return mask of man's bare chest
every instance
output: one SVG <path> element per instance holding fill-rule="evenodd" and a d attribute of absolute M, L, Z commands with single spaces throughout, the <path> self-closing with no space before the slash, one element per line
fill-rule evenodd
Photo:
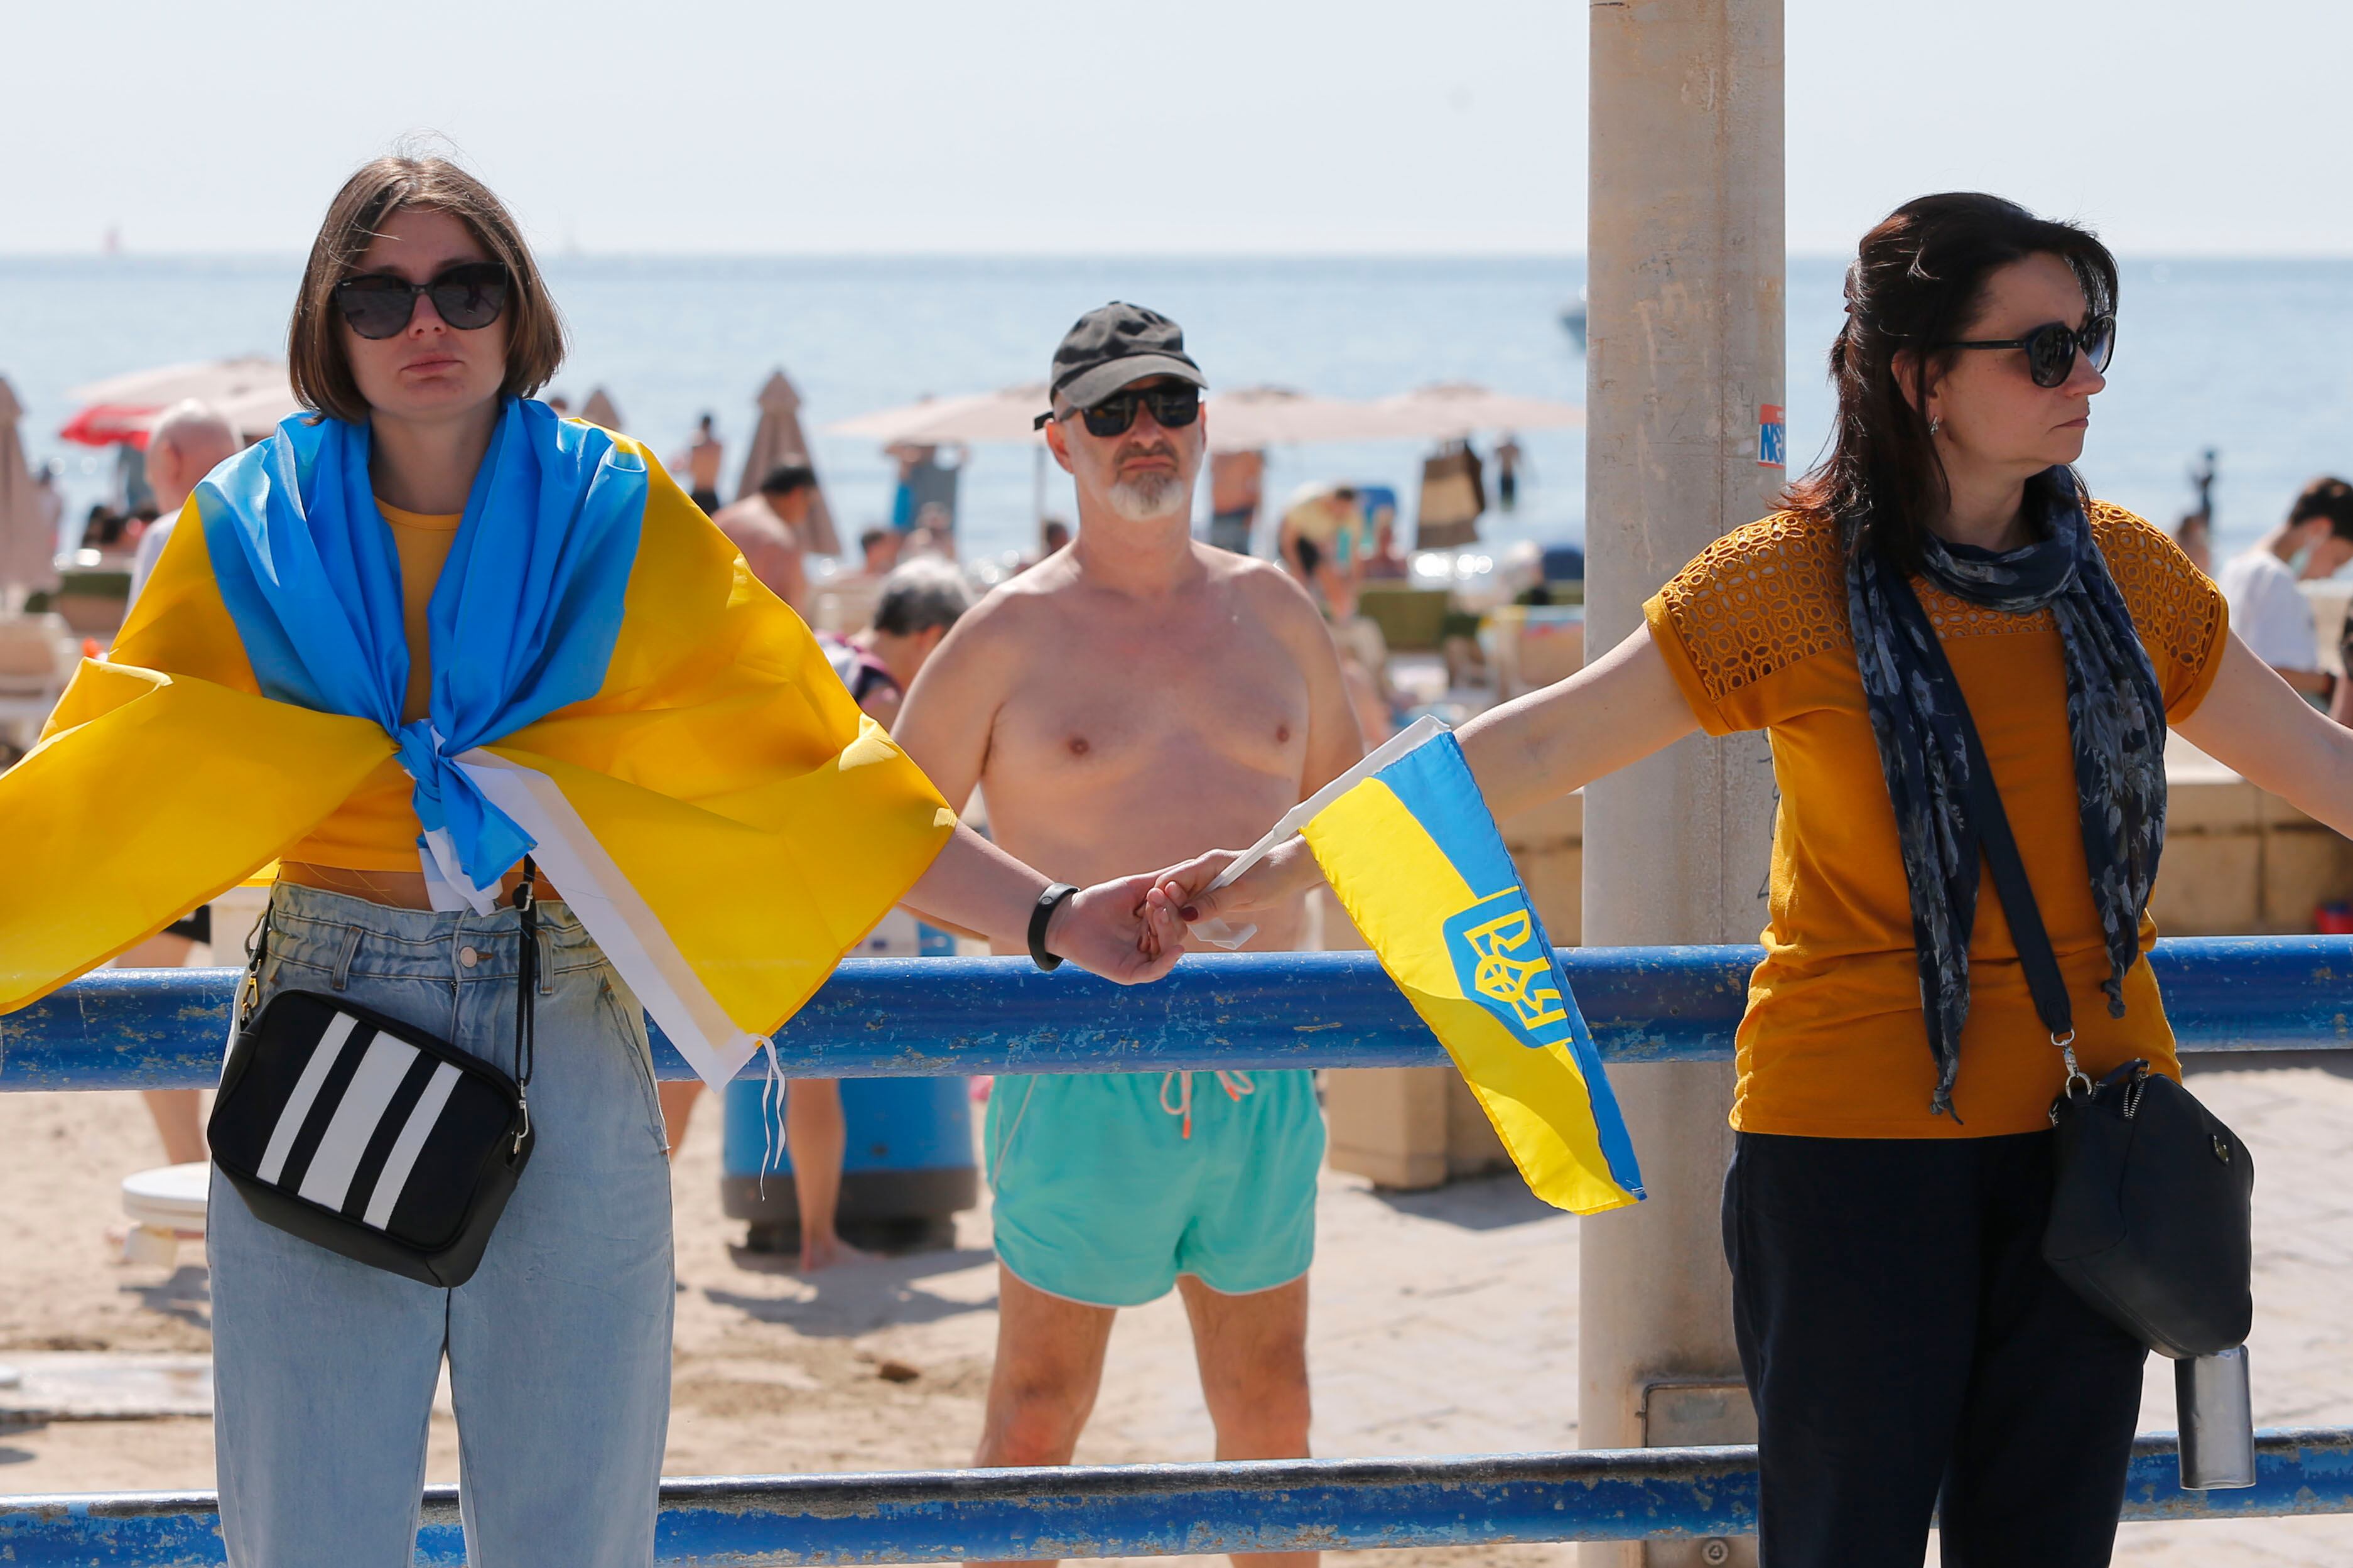
<path fill-rule="evenodd" d="M 1000 707 L 991 738 L 988 773 L 1062 778 L 1109 777 L 1147 768 L 1219 769 L 1220 764 L 1294 777 L 1303 763 L 1310 704 L 1305 678 L 1280 644 L 1260 634 L 1207 646 L 1187 638 L 1187 647 L 1155 654 L 1149 647 L 1069 650 L 1064 657 L 1036 661 Z"/>

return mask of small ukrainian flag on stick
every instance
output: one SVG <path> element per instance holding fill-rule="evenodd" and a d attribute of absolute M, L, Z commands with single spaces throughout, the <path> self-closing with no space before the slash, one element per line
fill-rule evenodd
<path fill-rule="evenodd" d="M 1296 831 L 1303 836 L 1343 905 L 1416 1011 L 1448 1051 L 1535 1195 L 1558 1207 L 1587 1215 L 1630 1205 L 1644 1196 L 1631 1143 L 1595 1047 L 1552 948 L 1454 737 L 1443 722 L 1426 716 L 1297 807 L 1219 878 L 1222 886 Z M 1205 939 L 1227 947 L 1247 939 L 1212 921 L 1194 929 Z"/>

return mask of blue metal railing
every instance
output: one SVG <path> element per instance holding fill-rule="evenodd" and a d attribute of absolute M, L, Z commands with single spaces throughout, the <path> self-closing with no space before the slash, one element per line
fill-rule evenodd
<path fill-rule="evenodd" d="M 1741 1447 L 1491 1456 L 670 1479 L 663 1484 L 656 1553 L 662 1563 L 706 1568 L 1454 1546 L 1522 1542 L 1725 1537 L 1754 1533 L 1757 1494 L 1756 1449 Z M 143 1568 L 212 1568 L 225 1561 L 213 1492 L 188 1492 L 0 1498 L 0 1556 L 16 1568 L 62 1568 L 134 1562 Z M 2353 1433 L 2292 1430 L 2261 1434 L 2255 1489 L 2189 1494 L 2175 1487 L 2171 1434 L 2147 1435 L 2137 1442 L 2123 1518 L 2130 1521 L 2304 1515 L 2353 1511 Z M 465 1562 L 455 1487 L 427 1488 L 416 1561 L 428 1568 Z"/>
<path fill-rule="evenodd" d="M 666 1480 L 658 1546 L 664 1563 L 741 1565 L 1113 1556 L 1730 1536 L 1754 1531 L 1757 1478 L 1753 1447 L 1370 1460 L 1327 1460 Z M 1368 954 L 1192 957 L 1157 986 L 1124 990 L 1069 971 L 1045 976 L 1020 959 L 849 962 L 776 1039 L 787 1073 L 828 1077 L 1228 1068 L 1419 1066 L 1444 1062 L 1443 1054 Z M 0 1022 L 0 1090 L 205 1086 L 216 1076 L 234 971 L 102 972 Z M 2353 937 L 2289 937 L 2160 942 L 2153 958 L 2181 1050 L 2329 1049 L 2353 1045 Z M 1755 948 L 1576 950 L 1562 956 L 1599 1047 L 1615 1062 L 1712 1059 L 1730 1055 Z M 225 1561 L 211 1492 L 0 1498 L 0 1559 L 15 1564 L 215 1564 Z M 2261 1434 L 2256 1488 L 2216 1493 L 2179 1490 L 2171 1434 L 2144 1435 L 2136 1447 L 2124 1518 L 2155 1520 L 2353 1512 L 2353 1430 L 2311 1429 Z M 451 1565 L 464 1561 L 454 1489 L 428 1488 L 417 1562 Z M 683 1078 L 685 1066 L 659 1041 L 658 1071 Z"/>
<path fill-rule="evenodd" d="M 776 1037 L 786 1074 L 818 1077 L 1443 1065 L 1446 1057 L 1368 953 L 1190 956 L 1156 985 L 1123 989 L 1069 968 L 1046 975 L 1023 959 L 850 960 Z M 101 971 L 0 1022 L 0 1090 L 205 1087 L 216 1079 L 234 970 Z M 2152 955 L 2176 1037 L 2185 1051 L 2342 1048 L 2353 1045 L 2353 937 L 2168 939 Z M 1613 1063 L 1728 1058 L 1758 950 L 1750 946 L 1571 949 L 1561 957 L 1602 1054 Z M 686 1078 L 684 1063 L 658 1039 L 659 1076 Z"/>

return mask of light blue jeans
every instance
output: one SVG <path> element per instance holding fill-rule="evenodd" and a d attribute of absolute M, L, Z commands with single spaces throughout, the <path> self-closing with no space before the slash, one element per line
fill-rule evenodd
<path fill-rule="evenodd" d="M 406 1568 L 417 1527 L 429 1413 L 446 1353 L 460 1442 L 462 1510 L 469 1561 L 476 1568 L 641 1568 L 650 1563 L 669 1409 L 673 1285 L 669 1165 L 640 1005 L 565 904 L 542 903 L 534 1076 L 528 1089 L 536 1148 L 474 1275 L 459 1289 L 436 1289 L 351 1260 L 260 1223 L 216 1171 L 206 1236 L 213 1301 L 218 1481 L 228 1561 L 237 1568 Z M 314 991 L 426 1028 L 512 1072 L 519 917 L 409 911 L 313 889 L 281 885 L 273 909 L 263 1000 L 284 987 Z"/>

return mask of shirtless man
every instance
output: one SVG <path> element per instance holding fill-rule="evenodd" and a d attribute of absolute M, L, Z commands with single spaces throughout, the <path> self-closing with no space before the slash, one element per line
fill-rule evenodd
<path fill-rule="evenodd" d="M 1363 749 L 1330 638 L 1308 597 L 1276 567 L 1192 541 L 1189 503 L 1206 448 L 1198 371 L 1173 321 L 1116 302 L 1081 318 L 1054 355 L 1049 448 L 1075 481 L 1080 525 L 1071 546 L 1003 584 L 958 622 L 909 692 L 893 735 L 955 803 L 984 785 L 997 842 L 1061 880 L 1085 881 L 1257 837 L 1289 807 L 1356 762 Z M 1304 1345 L 1315 1184 L 1325 1140 L 1309 1072 L 1282 1073 L 1193 1073 L 999 1077 L 991 1096 L 986 1134 L 1000 1276 L 997 1354 L 976 1461 L 982 1467 L 1068 1463 L 1094 1400 L 1115 1310 L 1182 1290 L 1220 1460 L 1305 1455 L 1310 1415 Z M 1263 922 L 1253 947 L 1291 947 L 1300 921 L 1297 909 Z"/>
<path fill-rule="evenodd" d="M 715 435 L 713 416 L 706 412 L 699 417 L 697 432 L 691 445 L 671 463 L 673 468 L 684 468 L 689 477 L 689 489 L 691 499 L 708 514 L 715 514 L 720 509 L 718 487 L 723 456 L 723 445 Z"/>
<path fill-rule="evenodd" d="M 805 617 L 808 612 L 804 539 L 809 515 L 818 495 L 816 471 L 804 460 L 789 460 L 773 467 L 762 480 L 758 490 L 719 510 L 712 520 L 744 555 L 755 578 Z"/>

